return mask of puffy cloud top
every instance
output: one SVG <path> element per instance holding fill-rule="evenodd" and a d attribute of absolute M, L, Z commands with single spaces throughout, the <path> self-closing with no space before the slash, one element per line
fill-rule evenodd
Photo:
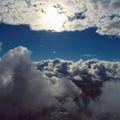
<path fill-rule="evenodd" d="M 2 50 L 2 46 L 3 42 L 0 42 L 0 52 Z"/>
<path fill-rule="evenodd" d="M 55 59 L 53 60 L 49 60 L 43 61 L 36 63 L 37 66 L 39 70 L 46 74 L 47 77 L 57 76 L 58 77 L 66 77 L 72 80 L 82 80 L 99 81 L 107 81 L 113 79 L 115 80 L 120 79 L 120 62 L 113 62 L 105 61 L 94 59 L 85 61 L 81 60 L 77 62 L 75 62 L 59 59 Z"/>
<path fill-rule="evenodd" d="M 102 35 L 115 35 L 120 36 L 120 1 L 118 0 L 60 0 L 62 1 L 56 0 L 20 0 L 22 1 L 16 0 L 0 0 L 0 22 L 8 24 L 16 25 L 23 24 L 29 25 L 32 30 L 51 30 L 59 32 L 64 31 L 68 31 L 83 30 L 88 28 L 95 27 L 97 28 L 96 32 Z"/>

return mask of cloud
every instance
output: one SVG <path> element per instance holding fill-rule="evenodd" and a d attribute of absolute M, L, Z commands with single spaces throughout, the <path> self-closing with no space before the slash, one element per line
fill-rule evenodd
<path fill-rule="evenodd" d="M 18 46 L 18 47 L 9 51 L 3 57 L 0 62 L 0 118 L 9 119 L 19 119 L 18 117 L 25 119 L 26 117 L 30 117 L 29 119 L 34 116 L 36 116 L 42 119 L 41 116 L 36 115 L 36 114 L 40 114 L 41 115 L 45 108 L 51 109 L 58 106 L 62 107 L 63 103 L 59 101 L 61 100 L 60 99 L 64 101 L 64 99 L 70 99 L 72 102 L 75 96 L 80 96 L 81 92 L 81 90 L 71 81 L 66 78 L 54 78 L 56 77 L 50 78 L 45 78 L 43 73 L 36 69 L 36 68 L 32 62 L 29 57 L 30 57 L 31 52 L 26 48 L 21 46 Z"/>
<path fill-rule="evenodd" d="M 113 35 L 120 36 L 120 12 L 119 14 L 120 8 L 120 1 L 118 0 L 100 0 L 102 1 L 96 0 L 85 0 L 87 1 L 81 0 L 69 0 L 71 1 L 65 0 L 60 0 L 62 1 L 54 0 L 40 0 L 42 1 L 36 0 L 37 1 L 29 0 L 21 0 L 23 1 L 15 0 L 0 0 L 0 22 L 8 24 L 17 25 L 24 24 L 29 25 L 32 30 L 50 30 L 58 32 L 65 31 L 67 31 L 84 30 L 88 28 L 94 27 L 96 28 L 96 32 L 102 35 Z M 53 15 L 52 13 L 52 15 L 47 14 L 52 10 Z M 57 21 L 56 24 L 54 25 L 53 26 L 54 20 Z M 57 19 L 57 18 L 61 19 L 62 23 L 58 20 Z M 49 15 L 49 20 L 48 18 Z"/>
<path fill-rule="evenodd" d="M 82 60 L 75 62 L 70 61 L 61 59 L 47 60 L 42 61 L 38 62 L 32 62 L 30 59 L 31 51 L 24 47 L 19 46 L 9 51 L 1 58 L 0 63 L 0 118 L 3 120 L 7 119 L 11 120 L 16 119 L 14 120 L 21 119 L 19 120 L 29 119 L 33 120 L 38 119 L 45 119 L 47 120 L 55 118 L 55 119 L 62 118 L 63 120 L 68 119 L 75 120 L 73 119 L 80 120 L 78 119 L 85 120 L 90 120 L 88 119 L 96 120 L 100 120 L 104 118 L 114 120 L 120 118 L 119 108 L 120 106 L 116 103 L 119 103 L 120 97 L 119 93 L 120 77 L 120 63 L 118 62 L 101 61 L 96 59 L 84 61 Z"/>
<path fill-rule="evenodd" d="M 3 42 L 0 42 L 0 52 L 2 49 Z"/>
<path fill-rule="evenodd" d="M 88 54 L 86 54 L 82 56 L 86 57 L 92 57 L 92 55 Z"/>
<path fill-rule="evenodd" d="M 85 54 L 81 56 L 88 58 L 96 57 L 96 55 L 86 54 Z"/>
<path fill-rule="evenodd" d="M 112 62 L 106 61 L 95 59 L 87 60 L 85 61 L 81 60 L 77 62 L 75 62 L 59 59 L 56 59 L 52 60 L 47 60 L 39 62 L 37 64 L 38 69 L 44 73 L 47 77 L 57 76 L 58 78 L 62 77 L 66 77 L 70 79 L 77 80 L 75 79 L 81 80 L 98 81 L 107 81 L 111 79 L 115 79 L 114 80 L 120 79 L 120 72 L 119 74 L 120 68 L 120 62 Z"/>
<path fill-rule="evenodd" d="M 120 97 L 119 91 L 120 89 L 119 84 L 120 86 L 120 81 L 113 81 L 109 82 L 105 82 L 103 87 L 102 90 L 103 91 L 98 102 L 92 101 L 91 102 L 89 105 L 90 110 L 93 112 L 93 119 L 98 119 L 96 118 L 102 119 L 106 118 L 107 119 L 113 120 L 118 119 L 120 118 L 119 114 L 120 114 L 119 110 L 120 106 L 118 103 L 119 103 Z"/>
<path fill-rule="evenodd" d="M 119 104 L 120 96 L 119 92 L 120 86 L 119 88 L 120 82 L 120 62 L 113 62 L 100 60 L 96 59 L 88 60 L 85 61 L 81 60 L 77 62 L 74 62 L 61 59 L 55 59 L 53 60 L 46 60 L 35 63 L 38 70 L 39 69 L 44 75 L 45 73 L 46 78 L 52 78 L 54 77 L 58 79 L 59 78 L 64 77 L 70 80 L 77 86 L 82 90 L 83 97 L 81 99 L 75 98 L 74 100 L 76 101 L 78 108 L 78 114 L 76 111 L 76 114 L 74 113 L 71 119 L 92 120 L 97 120 L 108 119 L 113 120 L 120 119 L 120 115 L 119 108 L 120 108 Z M 70 102 L 71 105 L 75 102 Z M 66 105 L 67 104 L 63 105 L 66 106 Z M 75 118 L 73 117 L 76 116 Z"/>

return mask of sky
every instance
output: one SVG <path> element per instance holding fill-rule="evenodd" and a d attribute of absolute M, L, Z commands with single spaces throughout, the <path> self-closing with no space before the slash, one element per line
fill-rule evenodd
<path fill-rule="evenodd" d="M 120 60 L 120 19 L 120 12 L 119 14 L 120 9 L 119 4 L 120 4 L 119 0 L 100 0 L 102 1 L 96 0 L 72 0 L 68 1 L 68 0 L 63 1 L 51 0 L 24 0 L 18 2 L 14 0 L 5 0 L 0 2 L 1 7 L 0 12 L 0 57 L 2 57 L 7 51 L 16 47 L 20 45 L 28 48 L 32 53 L 32 57 L 31 55 L 32 60 L 37 61 L 47 59 L 61 58 L 76 61 L 80 59 L 91 59 L 95 58 L 105 60 L 116 61 Z M 108 9 L 105 8 L 108 7 Z"/>
<path fill-rule="evenodd" d="M 7 120 L 28 119 L 32 120 L 45 119 L 47 120 L 52 119 L 87 120 L 100 120 L 105 119 L 116 120 L 120 120 L 120 105 L 118 104 L 120 100 L 120 26 L 120 0 L 0 0 L 0 118 Z"/>
<path fill-rule="evenodd" d="M 111 61 L 120 60 L 120 46 L 119 48 L 120 42 L 120 38 L 113 36 L 108 36 L 104 35 L 102 36 L 98 34 L 95 33 L 95 28 L 88 29 L 83 31 L 65 32 L 60 32 L 62 33 L 57 32 L 43 31 L 31 31 L 29 27 L 24 25 L 12 26 L 10 25 L 0 24 L 0 39 L 3 44 L 1 50 L 0 54 L 1 56 L 9 50 L 18 46 L 21 45 L 28 48 L 32 53 L 32 59 L 35 61 L 47 59 L 61 58 L 70 60 L 77 61 L 80 59 L 89 59 L 96 58 L 104 60 L 109 60 Z"/>

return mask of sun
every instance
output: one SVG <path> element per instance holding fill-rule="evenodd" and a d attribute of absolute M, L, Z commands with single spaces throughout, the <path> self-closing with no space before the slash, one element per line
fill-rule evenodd
<path fill-rule="evenodd" d="M 65 14 L 59 12 L 58 9 L 57 9 L 53 7 L 48 7 L 46 10 L 45 19 L 46 25 L 51 29 L 58 31 L 61 31 L 59 30 L 63 28 L 63 24 L 64 24 L 66 18 Z"/>

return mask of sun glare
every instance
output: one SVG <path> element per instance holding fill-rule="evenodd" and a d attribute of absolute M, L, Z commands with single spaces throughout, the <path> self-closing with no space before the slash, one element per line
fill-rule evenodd
<path fill-rule="evenodd" d="M 47 25 L 50 29 L 54 29 L 59 31 L 63 26 L 63 25 L 65 21 L 65 15 L 64 14 L 60 14 L 56 8 L 52 7 L 51 8 L 47 8 L 46 13 L 45 20 Z"/>

